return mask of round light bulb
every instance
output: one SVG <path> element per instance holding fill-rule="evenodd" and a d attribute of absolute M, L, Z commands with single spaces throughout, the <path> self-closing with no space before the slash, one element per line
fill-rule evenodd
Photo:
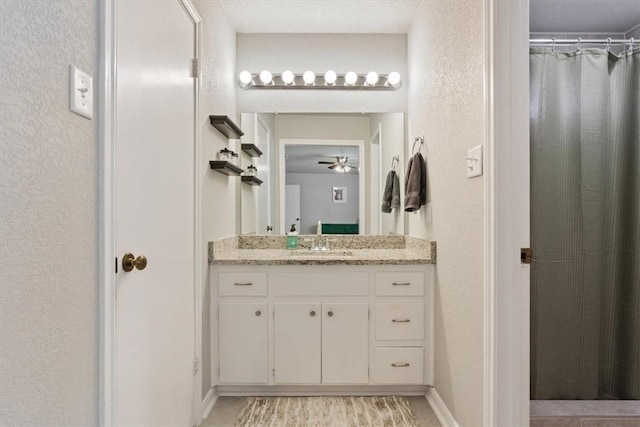
<path fill-rule="evenodd" d="M 366 76 L 366 82 L 367 84 L 372 86 L 376 84 L 379 78 L 377 73 L 372 71 L 373 72 L 369 72 Z"/>
<path fill-rule="evenodd" d="M 345 83 L 348 85 L 353 85 L 356 83 L 357 79 L 358 78 L 356 73 L 352 71 L 349 71 L 345 76 Z"/>
<path fill-rule="evenodd" d="M 303 75 L 303 79 L 306 85 L 312 85 L 315 81 L 315 76 L 314 72 L 310 71 L 306 71 Z"/>
<path fill-rule="evenodd" d="M 249 72 L 245 70 L 246 71 L 242 71 L 239 75 L 239 79 L 242 84 L 247 85 L 252 82 L 252 74 Z"/>
<path fill-rule="evenodd" d="M 330 70 L 325 73 L 324 77 L 326 84 L 330 85 L 334 85 L 337 79 L 337 75 L 334 71 Z"/>
<path fill-rule="evenodd" d="M 399 73 L 394 71 L 389 74 L 387 79 L 389 84 L 393 86 L 396 86 L 400 81 L 400 75 Z"/>
<path fill-rule="evenodd" d="M 283 83 L 287 85 L 291 85 L 294 81 L 295 77 L 293 73 L 289 70 L 285 71 L 284 71 L 281 76 Z"/>
<path fill-rule="evenodd" d="M 267 70 L 263 70 L 260 74 L 260 76 L 259 77 L 261 82 L 265 85 L 267 85 L 271 83 L 272 81 L 272 73 Z"/>

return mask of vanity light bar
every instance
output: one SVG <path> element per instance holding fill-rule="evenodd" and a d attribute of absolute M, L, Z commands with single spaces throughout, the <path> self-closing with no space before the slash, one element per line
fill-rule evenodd
<path fill-rule="evenodd" d="M 373 90 L 394 91 L 399 89 L 402 85 L 400 74 L 396 72 L 392 72 L 387 75 L 383 74 L 380 75 L 373 71 L 366 74 L 358 74 L 351 72 L 344 74 L 338 74 L 331 70 L 324 73 L 315 73 L 309 70 L 299 75 L 287 70 L 280 74 L 273 74 L 266 69 L 259 73 L 251 73 L 243 70 L 238 76 L 238 85 L 244 90 L 257 89 L 300 89 L 305 90 L 309 89 L 318 90 Z"/>

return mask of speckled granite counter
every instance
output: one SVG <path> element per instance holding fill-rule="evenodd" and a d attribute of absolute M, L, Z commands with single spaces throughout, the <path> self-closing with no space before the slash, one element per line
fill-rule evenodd
<path fill-rule="evenodd" d="M 340 235 L 322 236 L 335 240 L 331 242 L 331 252 L 313 252 L 309 250 L 310 239 L 317 236 L 300 236 L 300 247 L 295 250 L 286 250 L 286 236 L 260 236 L 242 235 L 209 243 L 209 264 L 242 265 L 393 265 L 436 264 L 436 243 L 409 236 L 376 236 Z"/>

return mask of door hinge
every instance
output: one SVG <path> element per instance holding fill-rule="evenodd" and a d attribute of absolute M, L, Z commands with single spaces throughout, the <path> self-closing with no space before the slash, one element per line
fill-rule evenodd
<path fill-rule="evenodd" d="M 521 260 L 521 264 L 531 264 L 532 260 L 532 252 L 531 248 L 521 248 L 520 258 Z"/>
<path fill-rule="evenodd" d="M 371 319 L 371 311 L 368 311 L 368 319 Z"/>
<path fill-rule="evenodd" d="M 273 368 L 272 371 L 272 376 L 276 377 L 275 376 L 275 368 Z"/>
<path fill-rule="evenodd" d="M 118 271 L 118 257 L 115 257 L 115 272 L 117 275 Z"/>
<path fill-rule="evenodd" d="M 192 61 L 192 77 L 197 78 L 199 78 L 200 74 L 199 58 L 193 58 Z"/>
<path fill-rule="evenodd" d="M 200 371 L 200 364 L 199 355 L 196 353 L 194 353 L 194 375 L 197 375 Z"/>

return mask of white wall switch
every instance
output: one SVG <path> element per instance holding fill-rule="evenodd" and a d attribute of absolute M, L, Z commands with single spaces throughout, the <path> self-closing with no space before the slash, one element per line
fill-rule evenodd
<path fill-rule="evenodd" d="M 483 174 L 483 160 L 482 145 L 478 145 L 469 150 L 467 156 L 467 176 L 470 178 L 480 176 Z"/>
<path fill-rule="evenodd" d="M 93 80 L 91 76 L 85 72 L 70 64 L 70 111 L 74 112 L 89 119 L 93 119 Z"/>

